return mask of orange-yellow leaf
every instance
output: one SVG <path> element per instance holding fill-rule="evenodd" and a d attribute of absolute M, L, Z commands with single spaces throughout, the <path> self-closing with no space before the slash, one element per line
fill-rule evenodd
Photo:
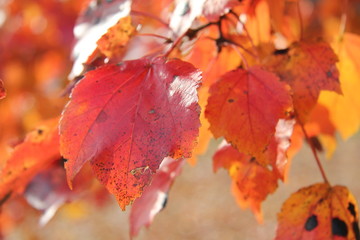
<path fill-rule="evenodd" d="M 264 70 L 259 67 L 255 66 L 248 70 L 240 69 L 234 70 L 223 75 L 220 80 L 211 86 L 209 99 L 205 114 L 210 123 L 210 130 L 216 138 L 224 136 L 226 140 L 234 146 L 241 152 L 256 157 L 259 162 L 264 163 L 267 161 L 261 158 L 262 153 L 266 148 L 275 133 L 275 128 L 278 121 L 281 118 L 285 119 L 291 107 L 291 98 L 285 85 L 279 81 L 278 77 L 274 74 Z"/>
<path fill-rule="evenodd" d="M 58 122 L 58 118 L 57 118 L 39 126 L 38 128 L 27 135 L 23 143 L 16 146 L 10 157 L 6 162 L 4 167 L 0 170 L 0 201 L 9 194 L 14 193 L 21 193 L 32 178 L 41 171 L 45 169 L 55 161 L 61 158 L 59 150 L 59 136 L 57 126 Z"/>
<path fill-rule="evenodd" d="M 191 158 L 187 159 L 189 164 L 193 166 L 196 164 L 198 156 L 205 153 L 209 144 L 211 137 L 212 139 L 212 135 L 209 130 L 209 126 L 210 126 L 208 121 L 205 117 L 205 112 L 201 111 L 200 117 L 200 121 L 201 125 L 199 129 L 199 135 L 196 147 L 194 149 Z M 199 99 L 199 104 L 201 108 L 202 109 L 206 109 L 205 108 L 209 94 L 208 91 L 208 87 L 201 86 L 198 91 Z"/>
<path fill-rule="evenodd" d="M 276 240 L 305 240 L 312 239 L 325 240 L 329 239 L 340 240 L 350 239 L 354 240 L 360 238 L 358 222 L 358 209 L 356 201 L 354 197 L 346 187 L 340 186 L 336 186 L 332 187 L 328 184 L 324 183 L 319 183 L 301 189 L 288 198 L 283 205 L 281 211 L 278 216 L 278 226 Z"/>
<path fill-rule="evenodd" d="M 107 30 L 107 31 L 97 42 L 98 49 L 107 57 L 111 58 L 114 57 L 119 57 L 122 55 L 127 44 L 135 32 L 135 28 L 132 24 L 130 15 L 126 17 L 122 18 L 113 26 Z"/>
<path fill-rule="evenodd" d="M 260 222 L 262 221 L 261 204 L 266 198 L 268 194 L 273 193 L 277 188 L 277 174 L 267 168 L 262 166 L 253 158 L 238 151 L 230 145 L 226 145 L 217 151 L 213 158 L 213 164 L 215 172 L 218 168 L 222 167 L 228 170 L 232 180 L 232 191 L 238 204 L 243 208 L 250 208 Z"/>
<path fill-rule="evenodd" d="M 360 51 L 360 36 L 354 34 L 346 33 L 342 39 L 334 42 L 332 45 L 334 51 L 338 52 L 339 60 L 338 66 L 340 73 L 340 81 L 343 95 L 339 95 L 333 92 L 324 91 L 320 94 L 319 101 L 321 103 L 328 108 L 331 120 L 344 139 L 348 138 L 358 131 L 360 124 L 360 57 L 359 59 Z"/>

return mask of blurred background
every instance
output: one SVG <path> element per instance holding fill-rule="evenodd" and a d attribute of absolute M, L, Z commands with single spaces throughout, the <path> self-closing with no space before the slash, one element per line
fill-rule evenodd
<path fill-rule="evenodd" d="M 276 192 L 268 197 L 262 205 L 264 220 L 263 224 L 259 224 L 250 210 L 243 210 L 238 207 L 230 191 L 230 178 L 225 170 L 220 170 L 215 174 L 213 174 L 211 156 L 215 149 L 216 142 L 212 142 L 212 147 L 206 154 L 200 157 L 196 166 L 192 167 L 186 164 L 183 169 L 182 173 L 176 180 L 170 192 L 166 208 L 157 215 L 154 221 L 148 229 L 144 228 L 135 239 L 142 240 L 164 239 L 223 240 L 253 240 L 257 239 L 270 240 L 275 236 L 277 212 L 280 211 L 282 203 L 294 192 L 303 187 L 322 181 L 321 176 L 309 147 L 305 146 L 293 160 L 287 183 L 281 183 Z M 6 239 L 11 240 L 25 239 L 29 240 L 42 239 L 66 240 L 87 239 L 91 240 L 104 239 L 114 240 L 119 239 L 129 239 L 129 209 L 123 213 L 112 196 L 102 207 L 85 201 L 76 201 L 60 208 L 51 221 L 42 229 L 38 225 L 40 213 L 30 209 L 19 209 L 24 215 L 25 219 L 10 232 Z M 358 134 L 345 142 L 341 141 L 331 160 L 325 160 L 325 156 L 321 155 L 324 167 L 332 185 L 346 185 L 359 202 L 360 199 L 359 171 L 360 167 L 360 135 Z"/>

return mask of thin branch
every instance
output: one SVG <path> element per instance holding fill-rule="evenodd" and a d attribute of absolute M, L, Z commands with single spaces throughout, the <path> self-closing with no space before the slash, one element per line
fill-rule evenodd
<path fill-rule="evenodd" d="M 161 24 L 165 27 L 169 29 L 172 29 L 168 26 L 170 25 L 157 16 L 153 15 L 149 13 L 137 11 L 135 10 L 131 10 L 131 14 L 134 15 L 146 17 L 150 18 L 155 20 Z"/>
<path fill-rule="evenodd" d="M 320 171 L 323 179 L 325 183 L 330 184 L 328 180 L 319 158 L 317 152 L 315 148 L 310 140 L 310 139 L 305 129 L 303 124 L 301 122 L 300 125 L 304 134 L 305 137 L 310 146 L 311 149 L 317 164 Z"/>
<path fill-rule="evenodd" d="M 154 37 L 159 38 L 165 40 L 165 43 L 171 43 L 173 42 L 172 39 L 171 39 L 167 37 L 156 34 L 148 33 L 140 33 L 138 34 L 137 35 L 137 36 L 141 36 Z"/>
<path fill-rule="evenodd" d="M 342 13 L 340 21 L 339 34 L 339 38 L 342 39 L 344 35 L 346 29 L 347 17 L 348 1 L 349 0 L 345 0 L 343 6 Z"/>
<path fill-rule="evenodd" d="M 246 59 L 243 55 L 237 48 L 238 47 L 232 44 L 231 47 L 232 45 L 232 47 L 237 53 L 241 58 L 243 63 L 244 63 L 244 64 L 246 71 L 249 67 L 248 63 Z"/>

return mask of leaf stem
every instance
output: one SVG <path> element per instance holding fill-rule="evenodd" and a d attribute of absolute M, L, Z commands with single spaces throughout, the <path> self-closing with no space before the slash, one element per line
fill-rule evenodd
<path fill-rule="evenodd" d="M 340 21 L 339 34 L 339 39 L 342 39 L 346 29 L 347 17 L 348 1 L 349 0 L 345 0 L 343 6 L 342 13 Z"/>
<path fill-rule="evenodd" d="M 241 58 L 243 63 L 244 63 L 244 64 L 246 71 L 249 67 L 248 63 L 246 59 L 243 55 L 237 48 L 239 46 L 237 46 L 233 44 L 231 44 L 232 47 L 237 53 Z"/>
<path fill-rule="evenodd" d="M 144 12 L 137 11 L 135 10 L 131 10 L 131 14 L 134 15 L 146 17 L 150 18 L 155 20 L 161 24 L 165 27 L 169 29 L 170 29 L 169 24 L 164 21 L 160 18 L 152 14 Z"/>
<path fill-rule="evenodd" d="M 154 37 L 162 39 L 166 40 L 165 41 L 165 43 L 169 43 L 173 42 L 171 39 L 164 36 L 158 35 L 159 34 L 145 33 L 140 33 L 136 35 L 139 36 L 143 36 Z"/>
<path fill-rule="evenodd" d="M 301 1 L 298 1 L 296 5 L 297 5 L 297 11 L 299 20 L 300 30 L 300 40 L 304 39 L 303 38 L 303 21 L 300 7 L 300 3 L 299 2 Z"/>
<path fill-rule="evenodd" d="M 309 144 L 315 159 L 322 176 L 323 179 L 325 183 L 330 184 L 323 168 L 320 160 L 316 150 L 312 142 L 311 142 L 309 137 L 305 129 L 303 124 L 301 122 L 300 124 L 301 128 L 308 143 Z"/>

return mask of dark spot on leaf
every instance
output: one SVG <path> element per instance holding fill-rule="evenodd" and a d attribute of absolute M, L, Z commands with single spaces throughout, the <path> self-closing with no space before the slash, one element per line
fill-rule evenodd
<path fill-rule="evenodd" d="M 101 123 L 105 122 L 107 120 L 108 116 L 106 113 L 107 112 L 102 111 L 98 116 L 96 120 L 96 122 Z"/>
<path fill-rule="evenodd" d="M 162 208 L 163 210 L 166 206 L 168 201 L 168 194 L 166 194 L 165 198 L 162 204 Z"/>
<path fill-rule="evenodd" d="M 41 135 L 43 134 L 43 130 L 42 129 L 38 129 L 37 132 L 40 136 Z"/>
<path fill-rule="evenodd" d="M 154 114 L 155 112 L 154 108 L 153 110 L 152 108 L 149 112 L 149 114 Z"/>
<path fill-rule="evenodd" d="M 285 48 L 287 49 L 280 49 L 275 51 L 274 54 L 275 55 L 280 55 L 287 54 L 289 50 L 289 48 Z"/>
<path fill-rule="evenodd" d="M 69 159 L 62 158 L 63 163 L 66 163 L 68 160 Z"/>
<path fill-rule="evenodd" d="M 116 92 L 121 93 L 122 93 L 122 90 L 120 89 Z"/>
<path fill-rule="evenodd" d="M 357 221 L 356 221 L 352 223 L 352 226 L 355 237 L 356 240 L 360 240 L 360 233 L 359 226 Z"/>
<path fill-rule="evenodd" d="M 12 171 L 8 171 L 7 175 L 11 175 L 12 173 Z"/>
<path fill-rule="evenodd" d="M 248 93 L 248 91 L 243 91 L 243 92 L 246 96 Z"/>
<path fill-rule="evenodd" d="M 355 219 L 356 217 L 356 213 L 354 203 L 353 205 L 350 201 L 347 210 L 348 208 L 349 212 L 354 216 Z"/>
<path fill-rule="evenodd" d="M 328 78 L 332 77 L 332 72 L 331 71 L 327 71 L 326 73 L 327 77 L 330 77 Z"/>
<path fill-rule="evenodd" d="M 251 157 L 249 161 L 252 162 L 256 161 L 256 158 L 255 157 Z"/>
<path fill-rule="evenodd" d="M 306 222 L 304 228 L 305 226 L 305 230 L 310 231 L 311 231 L 317 227 L 318 225 L 317 216 L 315 215 L 313 215 L 309 217 Z"/>
<path fill-rule="evenodd" d="M 230 103 L 233 103 L 234 101 L 234 99 L 228 99 L 229 104 Z"/>
<path fill-rule="evenodd" d="M 348 233 L 348 229 L 346 223 L 340 219 L 338 218 L 333 218 L 332 221 L 332 234 L 338 236 L 347 237 Z"/>

